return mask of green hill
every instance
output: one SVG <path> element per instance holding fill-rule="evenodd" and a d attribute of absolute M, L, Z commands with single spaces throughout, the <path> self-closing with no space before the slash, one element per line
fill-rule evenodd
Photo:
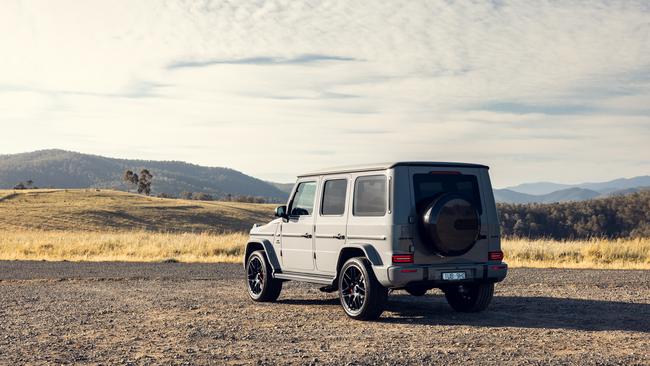
<path fill-rule="evenodd" d="M 235 196 L 242 195 L 263 197 L 270 201 L 282 201 L 286 199 L 287 193 L 271 184 L 232 169 L 215 167 L 207 167 L 176 161 L 156 161 L 117 159 L 60 150 L 44 150 L 34 152 L 9 155 L 0 155 L 0 189 L 9 189 L 18 183 L 31 179 L 37 187 L 62 188 L 106 188 L 124 190 L 131 188 L 122 181 L 123 172 L 128 169 L 137 173 L 144 168 L 150 170 L 154 177 L 152 186 L 153 194 L 165 193 L 177 196 L 182 192 L 204 192 L 217 197 L 224 197 L 229 194 Z"/>

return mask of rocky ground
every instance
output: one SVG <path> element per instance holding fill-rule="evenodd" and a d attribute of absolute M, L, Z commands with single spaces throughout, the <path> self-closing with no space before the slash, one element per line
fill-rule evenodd
<path fill-rule="evenodd" d="M 383 364 L 407 365 L 432 364 L 618 364 L 623 365 L 650 364 L 650 271 L 513 269 L 505 282 L 497 286 L 497 294 L 489 310 L 479 314 L 463 314 L 452 312 L 439 292 L 433 290 L 425 297 L 415 298 L 398 291 L 391 296 L 388 309 L 378 322 L 359 322 L 345 318 L 335 294 L 321 294 L 315 286 L 287 282 L 278 303 L 257 305 L 247 298 L 240 266 L 220 264 L 174 264 L 0 262 L 0 364 L 325 364 L 348 365 Z"/>

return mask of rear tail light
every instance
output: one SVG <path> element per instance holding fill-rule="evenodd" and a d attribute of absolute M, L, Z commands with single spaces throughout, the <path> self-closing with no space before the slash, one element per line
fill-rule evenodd
<path fill-rule="evenodd" d="M 499 261 L 503 260 L 504 256 L 504 255 L 502 251 L 494 251 L 488 253 L 488 257 L 490 261 Z"/>
<path fill-rule="evenodd" d="M 412 254 L 397 254 L 392 256 L 392 262 L 401 264 L 408 263 L 413 263 L 414 261 L 414 255 Z"/>

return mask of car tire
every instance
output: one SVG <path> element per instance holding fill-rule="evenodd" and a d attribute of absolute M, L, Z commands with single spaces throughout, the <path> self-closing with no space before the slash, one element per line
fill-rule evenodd
<path fill-rule="evenodd" d="M 361 320 L 373 320 L 379 318 L 383 311 L 386 305 L 388 294 L 388 290 L 378 282 L 369 262 L 365 257 L 354 257 L 345 262 L 340 271 L 338 280 L 339 290 L 339 299 L 346 315 L 354 319 Z"/>
<path fill-rule="evenodd" d="M 409 287 L 405 288 L 406 292 L 413 296 L 423 296 L 427 293 L 428 289 L 429 288 L 418 286 L 414 286 L 416 287 Z"/>
<path fill-rule="evenodd" d="M 272 302 L 278 299 L 282 289 L 282 281 L 272 278 L 272 269 L 266 258 L 265 252 L 260 250 L 251 253 L 246 262 L 247 287 L 249 296 L 253 301 L 260 302 Z"/>
<path fill-rule="evenodd" d="M 485 310 L 491 302 L 494 292 L 494 283 L 478 283 L 476 284 L 466 284 L 454 286 L 450 286 L 443 289 L 448 303 L 455 311 L 462 312 L 479 312 Z"/>

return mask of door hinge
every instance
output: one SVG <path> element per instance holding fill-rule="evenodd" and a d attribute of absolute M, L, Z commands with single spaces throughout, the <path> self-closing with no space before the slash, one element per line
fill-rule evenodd
<path fill-rule="evenodd" d="M 283 254 L 281 249 L 280 252 L 280 256 L 284 255 Z"/>
<path fill-rule="evenodd" d="M 316 254 L 314 251 L 313 256 L 313 258 L 316 259 Z"/>

